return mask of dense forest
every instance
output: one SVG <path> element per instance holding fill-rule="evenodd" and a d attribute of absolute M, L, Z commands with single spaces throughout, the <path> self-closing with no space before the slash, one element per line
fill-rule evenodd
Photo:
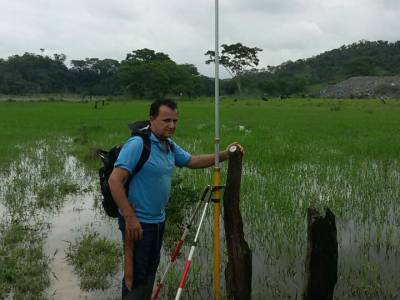
<path fill-rule="evenodd" d="M 83 60 L 72 60 L 67 64 L 65 54 L 54 54 L 53 57 L 29 53 L 11 56 L 6 59 L 0 59 L 0 94 L 6 94 L 68 93 L 84 95 L 127 95 L 137 97 L 151 98 L 165 95 L 193 97 L 214 95 L 214 79 L 199 74 L 197 67 L 191 64 L 177 64 L 167 54 L 149 49 L 139 49 L 127 54 L 125 59 L 121 61 L 110 59 L 87 58 Z M 239 95 L 237 81 L 240 80 L 241 86 L 240 94 L 244 96 L 253 95 L 281 96 L 315 94 L 326 85 L 339 82 L 353 76 L 363 76 L 372 75 L 379 76 L 400 74 L 400 41 L 393 43 L 385 41 L 361 41 L 335 49 L 307 59 L 302 59 L 295 61 L 288 61 L 280 65 L 257 69 L 253 68 L 241 73 L 237 78 L 221 80 L 221 94 L 230 95 Z"/>
<path fill-rule="evenodd" d="M 87 58 L 83 60 L 71 60 L 70 67 L 65 66 L 66 56 L 62 54 L 56 54 L 52 57 L 28 53 L 12 56 L 5 60 L 0 60 L 0 94 L 69 93 L 85 95 L 119 95 L 126 94 L 137 97 L 157 97 L 165 95 L 183 95 L 190 96 L 211 95 L 213 91 L 213 82 L 210 78 L 200 75 L 194 65 L 186 64 L 178 65 L 166 54 L 148 49 L 140 49 L 127 54 L 126 59 L 121 61 L 110 59 Z"/>

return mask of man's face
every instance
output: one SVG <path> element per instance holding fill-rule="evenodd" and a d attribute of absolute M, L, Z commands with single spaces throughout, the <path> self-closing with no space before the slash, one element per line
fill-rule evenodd
<path fill-rule="evenodd" d="M 159 112 L 158 116 L 150 116 L 151 130 L 155 133 L 157 137 L 161 139 L 165 139 L 171 137 L 176 129 L 176 125 L 178 120 L 178 114 L 177 110 L 174 110 L 164 105 L 160 105 Z"/>

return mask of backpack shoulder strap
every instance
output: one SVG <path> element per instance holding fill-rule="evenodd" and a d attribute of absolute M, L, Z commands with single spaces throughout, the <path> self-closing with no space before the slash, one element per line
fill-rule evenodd
<path fill-rule="evenodd" d="M 133 176 L 137 174 L 141 169 L 145 163 L 148 159 L 150 155 L 151 147 L 150 139 L 149 135 L 145 134 L 140 134 L 142 135 L 137 135 L 140 136 L 142 138 L 143 142 L 143 147 L 140 158 L 133 171 L 131 176 Z"/>
<path fill-rule="evenodd" d="M 138 162 L 132 172 L 129 176 L 124 185 L 126 190 L 128 190 L 129 186 L 130 183 L 133 178 L 141 169 L 150 156 L 151 146 L 150 139 L 148 135 L 137 135 L 142 138 L 143 142 L 143 148 Z"/>
<path fill-rule="evenodd" d="M 150 122 L 147 120 L 143 121 L 137 121 L 133 123 L 128 124 L 128 127 L 131 133 L 131 136 L 138 136 L 142 138 L 143 143 L 143 147 L 140 158 L 139 158 L 138 162 L 132 172 L 130 177 L 128 178 L 127 182 L 129 182 L 132 178 L 135 175 L 140 171 L 144 164 L 148 159 L 150 155 L 151 148 L 150 137 Z"/>
<path fill-rule="evenodd" d="M 167 141 L 170 151 L 175 152 L 175 151 L 174 142 L 173 144 L 172 140 L 168 139 L 165 141 Z"/>

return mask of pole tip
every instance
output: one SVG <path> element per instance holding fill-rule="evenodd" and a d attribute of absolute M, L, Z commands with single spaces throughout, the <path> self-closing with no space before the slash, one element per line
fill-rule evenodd
<path fill-rule="evenodd" d="M 233 146 L 229 147 L 229 152 L 233 152 L 232 153 L 236 151 L 237 150 L 237 146 L 235 145 L 231 145 Z"/>

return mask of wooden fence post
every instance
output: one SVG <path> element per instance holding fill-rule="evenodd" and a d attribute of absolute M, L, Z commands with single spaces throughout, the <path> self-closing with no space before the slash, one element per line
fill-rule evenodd
<path fill-rule="evenodd" d="M 337 281 L 338 248 L 337 237 L 337 233 L 335 217 L 331 210 L 327 207 L 325 217 L 322 217 L 315 208 L 309 207 L 307 214 L 308 227 L 307 234 L 307 253 L 305 267 L 305 282 L 303 294 L 303 300 L 329 300 L 333 299 L 334 288 Z"/>
<path fill-rule="evenodd" d="M 228 263 L 225 272 L 225 276 L 227 292 L 227 299 L 244 300 L 251 299 L 252 263 L 252 254 L 248 245 L 244 238 L 243 228 L 243 224 L 239 206 L 240 196 L 240 190 L 242 166 L 242 153 L 238 146 L 232 146 L 229 150 L 229 158 L 227 180 L 223 198 L 224 214 L 224 222 L 226 243 L 228 255 Z"/>

